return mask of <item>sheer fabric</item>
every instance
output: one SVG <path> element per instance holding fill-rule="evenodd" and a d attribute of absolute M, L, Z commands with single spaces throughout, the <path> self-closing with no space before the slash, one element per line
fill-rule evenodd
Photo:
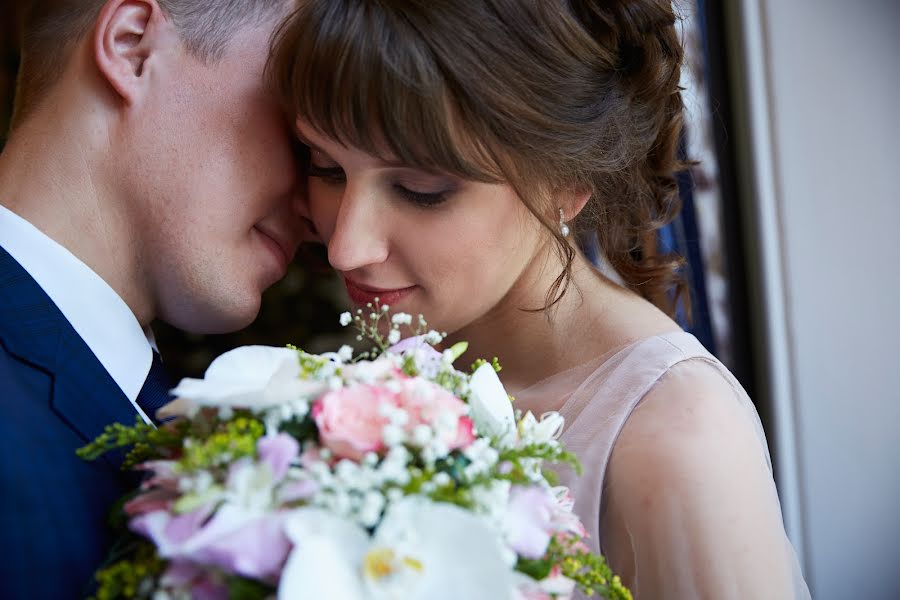
<path fill-rule="evenodd" d="M 795 554 L 785 533 L 765 436 L 754 406 L 734 377 L 688 333 L 676 332 L 641 340 L 621 350 L 546 379 L 517 394 L 516 407 L 536 413 L 557 408 L 567 421 L 561 440 L 579 456 L 585 471 L 579 478 L 569 469 L 561 469 L 561 479 L 574 493 L 576 509 L 589 532 L 591 549 L 602 552 L 638 600 L 708 598 L 720 600 L 764 598 L 805 599 L 810 597 Z"/>

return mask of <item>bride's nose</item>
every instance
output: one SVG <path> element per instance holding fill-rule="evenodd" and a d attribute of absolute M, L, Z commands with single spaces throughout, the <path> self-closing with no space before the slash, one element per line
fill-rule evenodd
<path fill-rule="evenodd" d="M 384 206 L 379 210 L 378 195 L 371 190 L 359 189 L 347 185 L 341 200 L 333 232 L 328 242 L 328 259 L 334 269 L 345 272 L 380 263 L 387 259 L 389 248 Z"/>

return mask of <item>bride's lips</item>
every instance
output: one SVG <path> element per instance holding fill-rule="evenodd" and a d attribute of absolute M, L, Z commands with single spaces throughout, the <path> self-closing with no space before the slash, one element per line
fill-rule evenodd
<path fill-rule="evenodd" d="M 396 304 L 410 293 L 416 289 L 415 285 L 407 287 L 390 289 L 378 288 L 356 282 L 345 276 L 344 280 L 347 291 L 350 298 L 353 303 L 358 306 L 364 306 L 370 303 L 374 303 L 377 298 L 381 305 L 389 305 Z"/>

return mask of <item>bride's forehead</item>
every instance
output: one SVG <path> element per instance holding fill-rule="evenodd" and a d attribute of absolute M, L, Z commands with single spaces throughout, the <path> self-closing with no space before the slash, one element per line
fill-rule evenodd
<path fill-rule="evenodd" d="M 406 166 L 381 141 L 375 149 L 366 148 L 354 141 L 354 136 L 329 134 L 298 118 L 295 128 L 295 133 L 299 141 L 308 147 L 314 152 L 319 152 L 330 155 L 345 155 L 365 157 L 371 161 L 380 163 L 386 166 Z"/>
<path fill-rule="evenodd" d="M 468 120 L 454 109 L 454 103 L 430 102 L 420 97 L 412 103 L 402 103 L 409 111 L 398 110 L 385 104 L 386 98 L 368 106 L 365 119 L 354 107 L 353 103 L 343 104 L 336 98 L 331 111 L 325 111 L 321 104 L 295 106 L 295 131 L 298 138 L 308 146 L 317 148 L 328 154 L 346 153 L 355 151 L 378 161 L 382 166 L 411 168 L 425 172 L 450 175 L 474 181 L 495 182 L 509 179 L 502 166 L 503 159 L 510 159 L 516 153 L 514 148 L 506 147 L 493 136 L 490 129 Z"/>

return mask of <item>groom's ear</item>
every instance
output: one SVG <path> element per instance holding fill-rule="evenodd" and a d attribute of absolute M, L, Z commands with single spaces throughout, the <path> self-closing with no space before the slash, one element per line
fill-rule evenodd
<path fill-rule="evenodd" d="M 102 77 L 108 82 L 114 92 L 129 105 L 137 102 L 150 84 L 149 68 L 164 60 L 166 53 L 162 51 L 178 37 L 156 0 L 110 0 L 103 7 L 95 23 L 92 40 L 93 57 Z"/>

